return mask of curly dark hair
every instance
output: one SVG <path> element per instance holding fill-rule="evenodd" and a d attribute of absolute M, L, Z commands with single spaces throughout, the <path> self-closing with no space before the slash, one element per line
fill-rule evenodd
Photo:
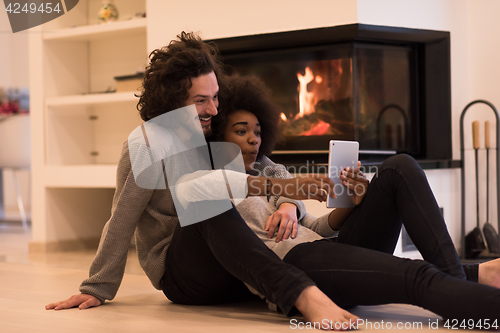
<path fill-rule="evenodd" d="M 271 154 L 275 145 L 281 138 L 279 128 L 279 121 L 281 112 L 281 108 L 271 100 L 271 96 L 270 91 L 261 80 L 253 76 L 244 76 L 242 77 L 232 76 L 227 78 L 227 84 L 229 91 L 226 97 L 224 104 L 220 109 L 219 115 L 212 120 L 212 125 L 215 141 L 224 141 L 224 134 L 228 121 L 229 116 L 237 111 L 244 110 L 250 112 L 256 116 L 261 126 L 261 144 L 257 158 Z"/>
<path fill-rule="evenodd" d="M 177 40 L 173 40 L 166 46 L 151 52 L 149 56 L 150 64 L 146 67 L 142 84 L 142 91 L 139 96 L 139 101 L 137 105 L 141 118 L 146 121 L 166 112 L 182 107 L 189 96 L 187 91 L 192 85 L 190 78 L 196 77 L 214 72 L 218 80 L 219 88 L 219 96 L 224 93 L 225 74 L 218 50 L 215 44 L 204 42 L 196 33 L 183 31 L 177 36 Z"/>

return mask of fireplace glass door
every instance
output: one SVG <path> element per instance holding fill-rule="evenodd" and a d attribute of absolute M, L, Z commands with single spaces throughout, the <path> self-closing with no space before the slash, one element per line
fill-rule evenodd
<path fill-rule="evenodd" d="M 285 139 L 279 149 L 289 151 L 323 151 L 327 149 L 329 140 L 359 140 L 361 150 L 384 152 L 409 152 L 414 133 L 410 133 L 410 128 L 418 128 L 418 118 L 415 114 L 416 103 L 415 99 L 416 89 L 414 69 L 415 53 L 411 46 L 351 42 L 325 46 L 280 50 L 228 55 L 224 60 L 229 66 L 231 75 L 256 75 L 271 89 L 273 99 L 282 109 L 280 126 Z"/>

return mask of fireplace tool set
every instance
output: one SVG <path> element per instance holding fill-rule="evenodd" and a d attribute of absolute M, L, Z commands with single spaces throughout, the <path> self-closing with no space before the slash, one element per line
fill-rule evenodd
<path fill-rule="evenodd" d="M 489 161 L 489 153 L 491 149 L 490 140 L 490 128 L 488 120 L 485 124 L 484 128 L 485 138 L 486 162 L 486 220 L 481 231 L 479 208 L 479 173 L 478 152 L 480 148 L 480 122 L 475 120 L 472 124 L 472 129 L 473 145 L 475 157 L 475 174 L 476 196 L 476 225 L 474 229 L 466 234 L 465 221 L 465 170 L 464 147 L 464 117 L 467 111 L 472 105 L 480 103 L 488 105 L 494 113 L 496 118 L 495 134 L 496 138 L 496 147 L 495 145 L 496 157 L 497 199 L 498 229 L 500 230 L 500 191 L 500 157 L 499 150 L 500 144 L 499 125 L 500 117 L 498 112 L 494 105 L 487 101 L 483 100 L 475 100 L 467 105 L 462 112 L 460 122 L 461 158 L 462 163 L 461 174 L 461 199 L 462 205 L 461 210 L 461 255 L 462 259 L 487 259 L 500 257 L 500 237 L 498 233 L 489 221 L 489 176 L 490 172 Z"/>

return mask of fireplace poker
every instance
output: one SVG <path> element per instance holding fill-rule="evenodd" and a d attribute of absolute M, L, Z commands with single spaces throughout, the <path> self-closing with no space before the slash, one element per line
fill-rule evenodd
<path fill-rule="evenodd" d="M 479 122 L 475 120 L 472 124 L 473 146 L 475 153 L 476 192 L 476 209 L 477 219 L 476 226 L 466 237 L 466 251 L 468 259 L 473 259 L 477 257 L 482 251 L 486 249 L 482 233 L 481 232 L 479 218 L 479 189 L 478 180 L 479 176 L 478 169 L 478 161 L 479 139 Z"/>
<path fill-rule="evenodd" d="M 489 222 L 489 158 L 490 142 L 489 121 L 485 121 L 485 138 L 486 160 L 486 221 L 483 227 L 483 232 L 489 252 L 493 254 L 499 254 L 500 252 L 499 250 L 498 235 L 497 231 L 494 228 Z"/>

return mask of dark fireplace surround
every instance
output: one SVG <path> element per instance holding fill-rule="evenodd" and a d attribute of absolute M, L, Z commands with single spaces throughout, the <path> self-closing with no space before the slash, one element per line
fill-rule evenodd
<path fill-rule="evenodd" d="M 344 110 L 351 110 L 352 118 L 340 125 L 343 130 L 333 128 L 328 132 L 311 135 L 306 131 L 299 135 L 284 135 L 286 141 L 273 152 L 273 160 L 289 165 L 302 165 L 308 163 L 325 163 L 327 159 L 326 149 L 329 139 L 360 140 L 360 160 L 375 164 L 386 158 L 388 151 L 410 154 L 429 168 L 453 167 L 451 135 L 451 101 L 450 32 L 357 24 L 218 39 L 213 40 L 217 45 L 229 70 L 243 75 L 256 74 L 262 78 L 274 93 L 287 84 L 293 86 L 293 80 L 289 74 L 283 84 L 269 84 L 259 72 L 270 72 L 269 77 L 275 80 L 274 72 L 268 69 L 266 61 L 270 60 L 272 70 L 286 71 L 287 64 L 311 64 L 317 66 L 325 64 L 343 75 L 345 79 L 323 71 L 322 78 L 328 77 L 327 83 L 316 75 L 317 82 L 327 85 L 328 97 L 316 104 L 316 112 L 320 104 L 327 104 L 326 110 L 332 112 L 341 105 Z M 286 124 L 288 128 L 302 126 L 306 121 L 298 118 L 298 93 L 289 89 L 291 99 L 282 106 L 288 118 L 293 118 L 295 125 Z M 380 119 L 392 111 L 395 118 L 399 112 L 399 124 L 385 125 L 391 137 L 379 139 L 384 130 L 379 128 Z M 388 90 L 397 100 L 401 94 L 392 90 L 398 89 L 399 82 L 404 82 L 406 107 L 401 107 L 391 101 L 391 97 L 375 96 Z M 335 82 L 348 82 L 348 98 L 336 99 L 331 92 Z M 400 77 L 400 68 L 390 69 L 392 63 L 405 64 L 409 74 Z M 370 59 L 371 54 L 389 54 L 388 59 Z M 378 82 L 381 73 L 387 73 L 391 77 L 385 82 Z M 391 129 L 394 125 L 398 127 L 397 140 L 393 139 Z M 392 60 L 391 53 L 403 55 L 402 60 Z M 323 107 L 321 116 L 335 121 L 335 117 L 326 115 Z M 364 118 L 368 119 L 366 125 L 359 122 Z M 311 79 L 312 85 L 321 87 Z M 361 101 L 359 95 L 368 96 Z M 312 90 L 308 84 L 305 89 Z"/>

